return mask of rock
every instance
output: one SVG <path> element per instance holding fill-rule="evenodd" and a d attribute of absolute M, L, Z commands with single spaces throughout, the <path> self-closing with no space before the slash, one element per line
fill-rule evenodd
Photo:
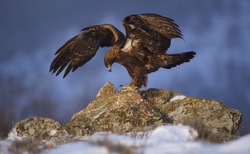
<path fill-rule="evenodd" d="M 212 133 L 216 134 L 221 141 L 226 141 L 234 139 L 235 137 L 233 134 L 237 131 L 240 125 L 242 118 L 242 114 L 240 111 L 230 108 L 223 103 L 215 100 L 208 100 L 192 97 L 185 96 L 179 93 L 172 92 L 168 90 L 149 89 L 141 92 L 145 99 L 154 104 L 164 113 L 168 115 L 169 118 L 171 118 L 173 123 L 186 123 L 186 121 L 190 122 L 190 120 L 202 122 L 206 126 L 210 129 Z"/>
<path fill-rule="evenodd" d="M 39 138 L 43 140 L 49 140 L 54 142 L 57 144 L 61 144 L 78 140 L 84 140 L 84 136 L 92 135 L 93 133 L 98 132 L 109 131 L 115 133 L 121 133 L 141 131 L 148 131 L 160 125 L 183 123 L 192 127 L 197 130 L 200 139 L 215 142 L 222 142 L 231 140 L 237 137 L 233 136 L 241 124 L 242 113 L 237 110 L 229 108 L 228 106 L 220 102 L 213 100 L 208 100 L 185 96 L 185 95 L 167 90 L 151 89 L 135 92 L 136 91 L 117 92 L 113 84 L 108 81 L 100 90 L 94 100 L 85 108 L 72 116 L 71 120 L 67 124 L 62 125 L 58 122 L 48 118 L 34 117 L 23 120 L 15 124 L 11 131 L 9 133 L 9 138 L 14 136 Z"/>
<path fill-rule="evenodd" d="M 141 130 L 147 130 L 156 126 L 161 125 L 169 122 L 167 116 L 162 113 L 153 105 L 149 102 L 143 98 L 139 92 L 124 92 L 114 93 L 114 85 L 110 83 L 106 83 L 104 87 L 99 91 L 98 95 L 95 100 L 90 103 L 86 108 L 79 112 L 73 115 L 70 122 L 66 124 L 66 130 L 72 135 L 90 135 L 96 132 L 111 131 L 117 133 L 124 133 L 132 131 Z M 103 90 L 109 88 L 113 91 L 112 92 Z"/>
<path fill-rule="evenodd" d="M 114 85 L 112 83 L 108 82 L 106 83 L 105 84 L 102 88 L 101 88 L 97 94 L 96 99 L 101 98 L 109 97 L 114 95 L 116 93 L 116 89 Z"/>
<path fill-rule="evenodd" d="M 228 141 L 234 139 L 234 135 L 241 123 L 242 113 L 237 110 L 229 108 L 228 106 L 220 102 L 213 100 L 208 100 L 185 96 L 179 93 L 173 92 L 168 90 L 150 89 L 138 92 L 130 92 L 132 91 L 115 93 L 115 88 L 113 84 L 108 82 L 100 90 L 95 100 L 90 103 L 86 108 L 77 113 L 72 117 L 70 122 L 66 124 L 66 129 L 70 135 L 90 135 L 96 132 L 105 131 L 109 131 L 117 133 L 121 133 L 139 130 L 145 130 L 154 128 L 156 126 L 166 124 L 189 123 L 191 118 L 192 121 L 199 121 L 203 125 L 221 141 Z"/>
<path fill-rule="evenodd" d="M 40 140 L 53 141 L 57 144 L 60 144 L 65 143 L 66 140 L 64 139 L 68 137 L 68 133 L 60 123 L 54 120 L 49 118 L 37 117 L 32 117 L 20 121 L 15 124 L 8 134 L 8 139 L 11 140 L 27 138 L 28 139 L 30 138 Z"/>

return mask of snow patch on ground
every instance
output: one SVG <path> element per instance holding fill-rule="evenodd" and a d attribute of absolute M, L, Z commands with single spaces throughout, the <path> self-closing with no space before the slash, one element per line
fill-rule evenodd
<path fill-rule="evenodd" d="M 93 145 L 88 143 L 82 142 L 79 142 L 75 143 L 69 143 L 58 147 L 52 150 L 48 150 L 43 153 L 45 154 L 109 154 L 109 152 L 107 148 L 102 146 Z"/>
<path fill-rule="evenodd" d="M 17 134 L 18 134 L 16 130 L 16 128 L 12 129 L 8 135 L 7 141 L 8 140 L 22 140 L 23 137 L 18 136 Z M 24 135 L 24 137 L 25 137 L 25 136 Z"/>
<path fill-rule="evenodd" d="M 49 134 L 50 136 L 54 136 L 57 132 L 57 130 L 51 130 Z"/>
<path fill-rule="evenodd" d="M 181 154 L 212 154 L 250 154 L 250 134 L 244 136 L 236 140 L 226 143 L 214 144 L 216 143 L 210 143 L 194 140 L 198 137 L 197 131 L 190 127 L 180 124 L 176 125 L 170 125 L 162 126 L 158 127 L 152 131 L 146 132 L 140 132 L 136 134 L 131 133 L 123 134 L 113 134 L 109 132 L 104 132 L 96 133 L 88 138 L 88 141 L 84 142 L 80 142 L 70 143 L 62 145 L 57 146 L 50 150 L 46 150 L 41 153 L 46 154 L 78 154 L 82 153 L 89 154 L 100 154 L 119 153 L 119 151 L 112 151 L 109 147 L 95 143 L 102 140 L 102 143 L 110 143 L 115 145 L 118 144 L 123 146 L 126 148 L 131 149 L 134 153 L 153 154 L 157 153 L 158 154 L 174 153 Z M 0 153 L 8 153 L 8 148 L 11 142 L 9 139 L 5 141 L 0 141 Z"/>
<path fill-rule="evenodd" d="M 93 117 L 93 121 L 96 119 L 106 111 L 103 111 L 101 112 L 97 115 Z"/>
<path fill-rule="evenodd" d="M 171 98 L 170 102 L 173 101 L 182 100 L 187 97 L 183 95 L 178 95 L 176 96 L 172 98 Z"/>
<path fill-rule="evenodd" d="M 172 153 L 185 154 L 189 153 L 196 154 L 201 154 L 199 153 L 208 154 L 225 154 L 232 153 L 250 154 L 250 134 L 237 140 L 227 143 L 219 144 L 207 143 L 200 141 L 195 141 L 195 138 L 198 136 L 197 131 L 188 126 L 179 124 L 177 125 L 170 125 L 157 127 L 155 130 L 148 132 L 144 135 L 140 133 L 136 135 L 142 137 L 133 137 L 131 133 L 121 135 L 109 133 L 96 133 L 91 136 L 90 140 L 95 141 L 102 140 L 114 143 L 115 144 L 120 144 L 128 147 L 136 147 L 135 153 L 153 154 L 157 153 L 158 154 Z M 111 152 L 107 149 L 103 147 L 90 145 L 88 143 L 82 143 L 73 143 L 69 144 L 75 146 L 63 145 L 49 151 L 49 154 L 56 153 L 66 154 L 66 153 L 70 152 L 74 154 L 78 153 L 80 148 L 85 144 L 82 152 L 87 153 L 92 153 L 92 150 L 101 154 L 106 154 Z M 79 149 L 75 151 L 74 149 L 79 146 Z M 68 148 L 73 150 L 64 150 Z M 64 149 L 59 152 L 58 149 Z"/>
<path fill-rule="evenodd" d="M 154 141 L 151 143 L 166 142 L 182 142 L 196 139 L 198 136 L 198 132 L 192 128 L 191 127 L 180 124 L 176 125 L 161 126 L 156 128 L 148 138 L 149 140 Z"/>

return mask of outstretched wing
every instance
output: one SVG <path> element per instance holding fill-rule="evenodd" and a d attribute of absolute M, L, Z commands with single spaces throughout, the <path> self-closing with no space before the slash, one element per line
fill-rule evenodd
<path fill-rule="evenodd" d="M 181 32 L 178 27 L 179 27 L 172 19 L 168 18 L 155 14 L 141 14 L 137 15 L 133 15 L 126 17 L 123 21 L 123 26 L 125 27 L 126 33 L 126 43 L 124 44 L 123 51 L 125 52 L 136 51 L 134 50 L 130 50 L 131 47 L 136 47 L 138 53 L 139 51 L 141 55 L 146 52 L 145 51 L 150 53 L 157 54 L 165 54 L 167 49 L 170 47 L 172 37 L 173 38 L 182 38 L 182 36 Z"/>
<path fill-rule="evenodd" d="M 67 66 L 67 68 L 65 72 L 63 77 L 67 76 L 67 75 L 70 71 L 74 71 L 79 67 L 83 65 L 91 59 L 96 53 L 99 47 L 109 47 L 113 45 L 120 37 L 124 37 L 124 35 L 118 30 L 113 26 L 109 24 L 103 24 L 105 25 L 100 25 L 88 27 L 83 29 L 82 32 L 69 40 L 61 47 L 57 50 L 55 58 L 51 64 L 50 68 L 50 72 L 55 73 L 56 73 L 56 76 L 61 73 L 66 66 Z"/>

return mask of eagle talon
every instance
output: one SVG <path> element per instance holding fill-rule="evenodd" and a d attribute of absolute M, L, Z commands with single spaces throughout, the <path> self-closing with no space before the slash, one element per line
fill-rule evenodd
<path fill-rule="evenodd" d="M 120 88 L 118 89 L 116 89 L 116 93 L 118 93 L 122 91 L 122 89 Z"/>
<path fill-rule="evenodd" d="M 123 89 L 124 86 L 123 85 L 119 85 L 119 87 L 120 88 L 116 89 L 117 94 L 118 93 L 123 91 Z"/>
<path fill-rule="evenodd" d="M 140 91 L 138 87 L 137 88 L 136 86 L 135 91 L 139 92 Z"/>
<path fill-rule="evenodd" d="M 137 87 L 133 88 L 129 86 L 126 86 L 120 85 L 120 88 L 116 91 L 119 92 L 125 92 L 134 91 L 138 92 L 139 90 L 139 88 Z"/>

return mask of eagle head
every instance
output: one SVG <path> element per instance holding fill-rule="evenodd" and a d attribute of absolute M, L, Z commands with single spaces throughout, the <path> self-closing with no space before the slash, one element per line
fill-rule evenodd
<path fill-rule="evenodd" d="M 111 64 L 107 64 L 109 65 L 106 65 L 106 69 L 110 72 L 112 72 L 111 67 L 112 69 L 112 65 Z"/>
<path fill-rule="evenodd" d="M 104 58 L 104 62 L 105 66 L 110 73 L 112 70 L 111 71 L 112 65 L 114 63 L 114 59 L 112 55 L 111 54 L 107 54 L 110 52 L 108 52 L 105 56 Z"/>

